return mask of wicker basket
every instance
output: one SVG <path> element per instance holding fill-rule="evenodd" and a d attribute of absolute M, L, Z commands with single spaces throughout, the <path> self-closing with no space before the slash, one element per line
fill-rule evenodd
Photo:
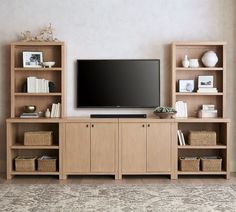
<path fill-rule="evenodd" d="M 200 159 L 198 158 L 194 158 L 180 157 L 179 160 L 179 167 L 180 171 L 184 171 L 195 172 L 200 170 Z"/>
<path fill-rule="evenodd" d="M 38 158 L 35 156 L 17 156 L 15 159 L 15 171 L 23 172 L 27 172 L 34 171 L 36 170 L 35 165 L 35 160 Z"/>
<path fill-rule="evenodd" d="M 201 170 L 204 171 L 208 172 L 213 171 L 221 171 L 222 169 L 222 158 L 220 157 L 202 157 L 201 160 Z"/>
<path fill-rule="evenodd" d="M 189 145 L 200 146 L 207 146 L 216 145 L 216 132 L 212 131 L 190 131 L 188 141 Z"/>
<path fill-rule="evenodd" d="M 55 172 L 56 170 L 56 159 L 57 161 L 56 157 L 43 156 L 37 159 L 38 163 L 38 171 L 49 172 Z"/>
<path fill-rule="evenodd" d="M 52 136 L 53 132 L 51 131 L 39 131 L 35 132 L 25 132 L 24 135 L 24 145 L 52 145 L 52 139 L 53 141 Z"/>

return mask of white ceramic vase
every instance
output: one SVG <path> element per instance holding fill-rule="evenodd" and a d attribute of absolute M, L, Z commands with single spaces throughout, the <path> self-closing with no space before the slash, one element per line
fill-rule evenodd
<path fill-rule="evenodd" d="M 182 66 L 186 68 L 190 67 L 189 66 L 189 62 L 188 57 L 186 54 L 184 58 L 182 61 Z"/>
<path fill-rule="evenodd" d="M 50 117 L 51 114 L 49 108 L 48 110 L 48 107 L 45 113 L 45 117 L 47 118 L 51 118 Z"/>
<path fill-rule="evenodd" d="M 218 58 L 215 52 L 213 51 L 208 51 L 203 55 L 202 59 L 201 59 L 204 65 L 204 66 L 209 67 L 213 67 L 217 64 L 218 60 Z"/>

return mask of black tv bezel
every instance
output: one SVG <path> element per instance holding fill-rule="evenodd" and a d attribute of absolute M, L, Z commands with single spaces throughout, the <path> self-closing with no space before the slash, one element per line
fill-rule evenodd
<path fill-rule="evenodd" d="M 161 84 L 160 75 L 160 71 L 161 73 L 160 66 L 160 59 L 77 59 L 76 70 L 77 71 L 76 74 L 77 74 L 76 77 L 77 82 L 76 87 L 76 107 L 79 108 L 98 108 L 109 108 L 113 109 L 118 108 L 148 108 L 155 108 L 159 106 L 160 106 L 160 93 L 161 95 L 160 87 L 161 89 L 160 82 Z M 158 102 L 159 100 L 159 105 L 153 106 L 79 106 L 79 102 L 78 87 L 79 83 L 78 82 L 78 74 L 79 70 L 78 69 L 78 65 L 79 61 L 159 61 L 159 70 L 158 74 L 159 82 L 158 89 L 159 87 L 159 93 L 160 91 Z"/>

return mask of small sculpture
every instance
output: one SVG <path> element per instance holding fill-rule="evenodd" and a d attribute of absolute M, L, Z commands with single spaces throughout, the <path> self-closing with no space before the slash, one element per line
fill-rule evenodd
<path fill-rule="evenodd" d="M 186 68 L 190 67 L 189 66 L 189 62 L 190 63 L 188 59 L 188 57 L 189 56 L 185 55 L 183 60 L 182 61 L 182 66 Z"/>
<path fill-rule="evenodd" d="M 56 38 L 54 38 L 54 33 L 55 29 L 53 28 L 51 22 L 48 27 L 46 27 L 39 31 L 39 33 L 35 35 L 31 35 L 33 34 L 29 31 L 21 32 L 20 39 L 22 41 L 28 42 L 29 41 L 39 41 L 44 42 L 42 41 L 51 42 L 58 41 L 58 39 Z"/>

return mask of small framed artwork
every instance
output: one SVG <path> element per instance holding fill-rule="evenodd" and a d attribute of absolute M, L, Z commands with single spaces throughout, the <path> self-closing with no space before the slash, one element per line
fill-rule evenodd
<path fill-rule="evenodd" d="M 198 76 L 198 88 L 213 88 L 213 76 Z"/>
<path fill-rule="evenodd" d="M 179 80 L 179 92 L 193 92 L 194 88 L 194 80 Z"/>
<path fill-rule="evenodd" d="M 43 61 L 43 53 L 41 52 L 34 52 L 24 51 L 23 54 L 23 67 L 38 68 L 42 67 L 42 65 L 41 65 Z"/>

